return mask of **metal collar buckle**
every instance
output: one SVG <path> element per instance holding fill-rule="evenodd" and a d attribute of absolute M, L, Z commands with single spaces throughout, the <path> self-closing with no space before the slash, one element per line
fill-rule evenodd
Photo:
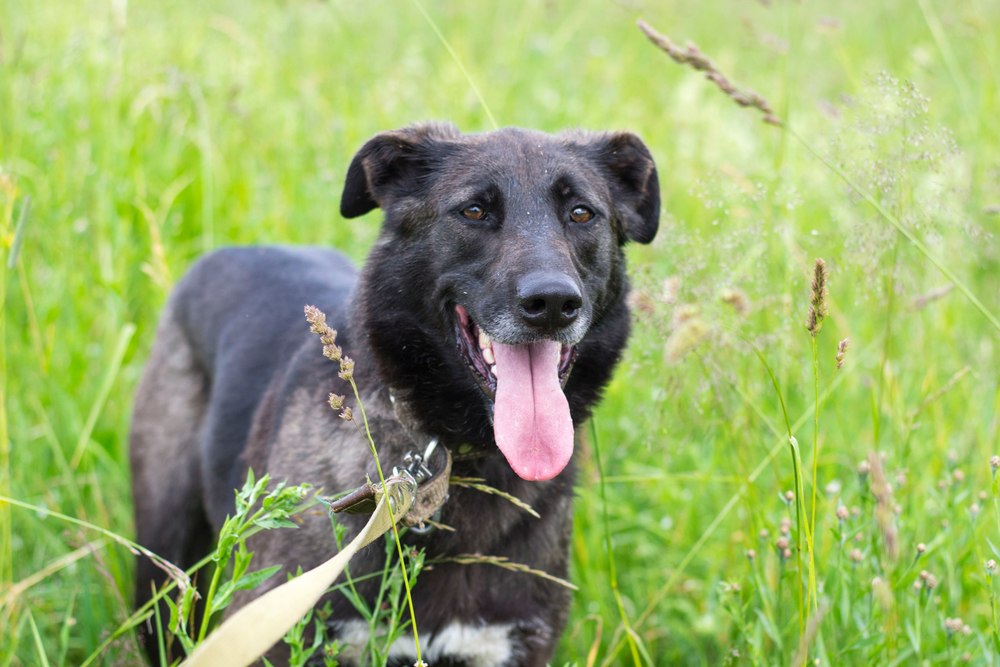
<path fill-rule="evenodd" d="M 418 490 L 418 499 L 422 495 L 420 487 L 433 478 L 438 471 L 433 470 L 429 465 L 432 457 L 439 443 L 439 439 L 435 437 L 430 440 L 422 455 L 412 450 L 405 453 L 403 461 L 406 467 L 402 471 L 398 468 L 394 468 L 394 474 L 404 472 L 410 475 L 417 482 Z M 434 524 L 439 522 L 443 503 L 446 498 L 446 494 L 436 506 L 428 517 L 421 517 L 414 522 L 406 521 L 411 531 L 419 535 L 426 535 L 434 530 Z M 426 486 L 423 490 L 427 492 Z"/>
<path fill-rule="evenodd" d="M 434 475 L 434 471 L 428 467 L 431 457 L 439 443 L 439 439 L 435 437 L 430 440 L 423 454 L 418 453 L 412 450 L 408 451 L 404 456 L 403 461 L 405 465 L 405 471 L 409 473 L 419 485 L 430 479 Z M 393 473 L 398 474 L 401 470 L 395 466 Z"/>

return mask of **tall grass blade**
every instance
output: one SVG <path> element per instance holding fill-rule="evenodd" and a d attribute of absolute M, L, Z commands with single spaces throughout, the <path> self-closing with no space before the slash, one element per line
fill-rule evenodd
<path fill-rule="evenodd" d="M 497 129 L 500 127 L 479 88 L 470 74 L 459 56 L 433 19 L 424 7 L 420 0 L 413 0 L 414 4 L 451 57 L 465 78 L 480 104 L 489 121 L 492 128 Z"/>
<path fill-rule="evenodd" d="M 652 595 L 644 610 L 635 621 L 635 627 L 641 627 L 650 617 L 663 600 L 675 587 L 686 570 L 722 523 L 748 492 L 750 487 L 769 468 L 771 461 L 788 445 L 787 434 L 775 434 L 779 439 L 768 451 L 764 457 L 747 477 L 745 482 L 728 500 L 673 570 L 665 583 Z M 848 377 L 848 373 L 840 373 L 826 388 L 821 398 L 821 403 L 826 401 Z M 808 409 L 792 424 L 789 431 L 794 432 L 801 428 L 811 417 L 812 410 Z M 623 646 L 623 641 L 616 632 L 614 648 L 609 652 L 606 662 L 609 665 Z M 879 342 L 877 338 L 859 351 L 859 357 L 864 357 Z"/>
<path fill-rule="evenodd" d="M 70 566 L 74 563 L 98 550 L 104 548 L 108 543 L 108 539 L 102 539 L 87 544 L 68 553 L 54 560 L 41 569 L 22 579 L 5 590 L 0 598 L 0 609 L 14 605 L 21 594 L 53 575 Z"/>
<path fill-rule="evenodd" d="M 611 530 L 601 454 L 598 434 L 596 426 L 595 417 L 591 417 L 590 428 L 591 436 L 594 448 L 594 457 L 598 469 L 605 547 L 607 552 L 609 572 L 609 581 L 622 625 L 625 631 L 634 664 L 638 666 L 642 664 L 640 658 L 638 645 L 642 641 L 637 641 L 638 637 L 632 626 L 625 609 L 620 590 L 617 575 L 614 551 L 611 536 Z"/>
<path fill-rule="evenodd" d="M 49 667 L 50 664 L 44 648 L 43 642 L 39 632 L 32 613 L 28 610 L 27 617 L 34 642 L 35 650 L 38 661 L 37 664 L 43 667 Z"/>
<path fill-rule="evenodd" d="M 7 258 L 7 268 L 10 269 L 16 265 L 22 243 L 27 222 L 29 218 L 29 214 L 31 207 L 31 196 L 25 196 L 18 219 L 15 227 L 13 240 Z"/>
<path fill-rule="evenodd" d="M 108 366 L 103 377 L 100 387 L 89 412 L 87 419 L 76 443 L 70 464 L 73 469 L 77 469 L 85 452 L 98 419 L 102 411 L 121 368 L 129 344 L 136 331 L 136 326 L 132 323 L 127 323 L 121 328 Z"/>

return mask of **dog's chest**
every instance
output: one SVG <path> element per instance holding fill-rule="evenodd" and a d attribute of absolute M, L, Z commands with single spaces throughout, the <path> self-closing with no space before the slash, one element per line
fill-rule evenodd
<path fill-rule="evenodd" d="M 425 550 L 432 565 L 420 572 L 412 592 L 422 660 L 438 667 L 498 667 L 545 664 L 561 621 L 558 614 L 568 603 L 568 591 L 534 574 L 510 571 L 491 563 L 466 564 L 442 562 L 461 554 L 475 554 L 484 559 L 520 564 L 536 571 L 565 577 L 565 550 L 550 537 L 565 532 L 569 514 L 561 506 L 550 507 L 544 518 L 528 523 L 537 530 L 512 530 L 522 512 L 508 502 L 458 488 L 443 513 L 442 521 L 458 529 L 454 532 L 436 531 L 416 545 Z M 370 654 L 370 644 L 374 644 L 388 665 L 410 666 L 416 663 L 415 642 L 411 630 L 394 639 L 385 637 L 377 626 L 371 643 L 372 627 L 340 602 L 331 626 L 332 635 L 342 643 L 342 664 L 379 664 L 379 658 Z M 560 525 L 559 530 L 546 525 L 546 519 Z M 377 569 L 385 565 L 380 561 L 369 564 Z M 471 511 L 478 522 L 466 515 Z"/>
<path fill-rule="evenodd" d="M 516 631 L 513 624 L 485 624 L 477 625 L 458 622 L 451 622 L 436 632 L 420 632 L 421 658 L 432 665 L 439 661 L 471 667 L 501 667 L 515 663 L 517 656 L 521 654 L 515 635 Z M 337 622 L 334 628 L 342 645 L 341 656 L 348 661 L 363 663 L 370 630 L 368 623 L 360 620 Z M 415 642 L 411 633 L 394 640 L 388 647 L 384 658 L 391 664 L 413 665 L 416 660 Z"/>

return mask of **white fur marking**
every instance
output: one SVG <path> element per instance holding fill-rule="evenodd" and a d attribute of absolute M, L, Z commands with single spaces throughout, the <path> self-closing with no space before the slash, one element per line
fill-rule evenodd
<path fill-rule="evenodd" d="M 428 640 L 428 658 L 432 660 L 446 656 L 465 659 L 471 667 L 498 667 L 506 663 L 512 655 L 512 647 L 509 635 L 513 625 L 507 624 L 485 625 L 478 626 L 459 623 L 452 623 Z"/>
<path fill-rule="evenodd" d="M 361 620 L 350 620 L 348 621 L 339 621 L 334 624 L 335 636 L 341 641 L 341 656 L 345 659 L 357 662 L 360 658 L 369 638 L 369 625 Z"/>
<path fill-rule="evenodd" d="M 465 660 L 472 667 L 499 667 L 509 661 L 514 652 L 509 637 L 512 624 L 472 625 L 460 623 L 451 623 L 435 634 L 421 634 L 423 657 L 430 662 L 447 657 Z M 337 622 L 336 627 L 337 636 L 342 643 L 342 657 L 352 660 L 359 660 L 369 636 L 367 623 L 357 620 Z M 412 636 L 406 635 L 393 642 L 389 649 L 388 657 L 415 659 L 415 644 Z"/>

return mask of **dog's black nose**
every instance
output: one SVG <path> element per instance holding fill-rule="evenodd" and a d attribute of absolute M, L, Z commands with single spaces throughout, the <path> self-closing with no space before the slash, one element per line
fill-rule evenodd
<path fill-rule="evenodd" d="M 517 293 L 520 316 L 524 322 L 535 327 L 553 330 L 568 326 L 576 320 L 583 305 L 583 300 L 579 287 L 570 277 L 560 272 L 541 271 L 531 273 L 525 276 L 518 282 Z"/>

